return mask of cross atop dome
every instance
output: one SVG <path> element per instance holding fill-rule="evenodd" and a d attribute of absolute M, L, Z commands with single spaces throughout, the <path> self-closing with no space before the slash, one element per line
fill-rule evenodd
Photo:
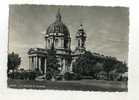
<path fill-rule="evenodd" d="M 61 21 L 61 19 L 60 8 L 59 8 L 56 15 L 56 19 L 57 21 Z"/>
<path fill-rule="evenodd" d="M 79 30 L 82 29 L 83 29 L 83 24 L 80 24 Z"/>

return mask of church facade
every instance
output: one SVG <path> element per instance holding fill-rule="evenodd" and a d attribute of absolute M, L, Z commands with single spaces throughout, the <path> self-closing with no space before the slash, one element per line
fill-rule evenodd
<path fill-rule="evenodd" d="M 46 31 L 45 34 L 44 39 L 45 37 L 45 47 L 43 48 L 30 48 L 28 52 L 29 60 L 29 69 L 33 71 L 37 69 L 43 74 L 48 73 L 46 72 L 47 66 L 47 64 L 48 50 L 53 49 L 56 51 L 56 57 L 60 65 L 60 73 L 63 74 L 67 72 L 72 72 L 72 65 L 75 60 L 81 55 L 85 52 L 86 48 L 85 49 L 86 33 L 84 31 L 83 27 L 81 24 L 80 27 L 77 31 L 75 38 L 76 38 L 76 47 L 74 51 L 71 50 L 71 40 L 70 33 L 67 26 L 63 23 L 61 14 L 59 9 L 56 15 L 56 20 L 50 25 L 49 26 Z"/>

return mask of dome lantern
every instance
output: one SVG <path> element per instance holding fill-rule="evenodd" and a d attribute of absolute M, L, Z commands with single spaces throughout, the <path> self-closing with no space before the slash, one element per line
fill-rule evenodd
<path fill-rule="evenodd" d="M 59 8 L 56 15 L 56 21 L 61 21 L 61 19 L 60 8 Z"/>

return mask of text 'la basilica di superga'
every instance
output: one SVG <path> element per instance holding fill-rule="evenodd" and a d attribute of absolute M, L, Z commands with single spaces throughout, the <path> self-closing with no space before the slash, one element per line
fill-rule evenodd
<path fill-rule="evenodd" d="M 77 31 L 76 36 L 75 34 L 76 42 L 76 47 L 74 51 L 71 51 L 71 40 L 70 33 L 67 27 L 62 21 L 62 17 L 60 13 L 60 12 L 59 8 L 56 15 L 56 21 L 55 19 L 54 23 L 50 24 L 45 33 L 45 37 L 44 35 L 45 41 L 45 48 L 33 48 L 29 49 L 28 53 L 29 57 L 29 69 L 33 71 L 37 69 L 39 69 L 39 70 L 42 74 L 46 74 L 47 64 L 48 50 L 52 49 L 53 48 L 56 52 L 56 57 L 60 65 L 60 74 L 63 74 L 67 72 L 72 72 L 72 67 L 73 63 L 80 55 L 84 54 L 85 50 L 86 50 L 85 45 L 86 37 L 86 33 L 85 33 L 83 28 L 81 24 L 80 27 Z"/>

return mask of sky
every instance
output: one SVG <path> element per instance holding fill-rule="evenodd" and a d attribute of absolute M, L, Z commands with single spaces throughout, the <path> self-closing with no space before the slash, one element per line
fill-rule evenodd
<path fill-rule="evenodd" d="M 86 44 L 86 49 L 92 52 L 95 52 L 108 56 L 116 57 L 118 60 L 123 61 L 128 63 L 128 51 L 129 19 L 129 9 L 125 7 L 114 7 L 92 6 L 65 6 L 43 5 L 10 5 L 9 8 L 9 36 L 8 53 L 9 53 L 13 52 L 18 53 L 21 58 L 21 63 L 20 67 L 27 69 L 29 68 L 28 65 L 28 57 L 27 53 L 29 49 L 30 48 L 34 48 L 36 47 L 41 48 L 45 48 L 45 44 L 44 35 L 49 25 L 53 23 L 56 19 L 56 14 L 58 9 L 60 8 L 60 12 L 62 16 L 62 20 L 64 24 L 68 27 L 70 33 L 71 39 L 71 49 L 74 50 L 77 45 L 77 43 L 75 37 L 76 33 L 79 28 L 80 24 L 83 24 L 83 27 L 87 35 Z"/>

